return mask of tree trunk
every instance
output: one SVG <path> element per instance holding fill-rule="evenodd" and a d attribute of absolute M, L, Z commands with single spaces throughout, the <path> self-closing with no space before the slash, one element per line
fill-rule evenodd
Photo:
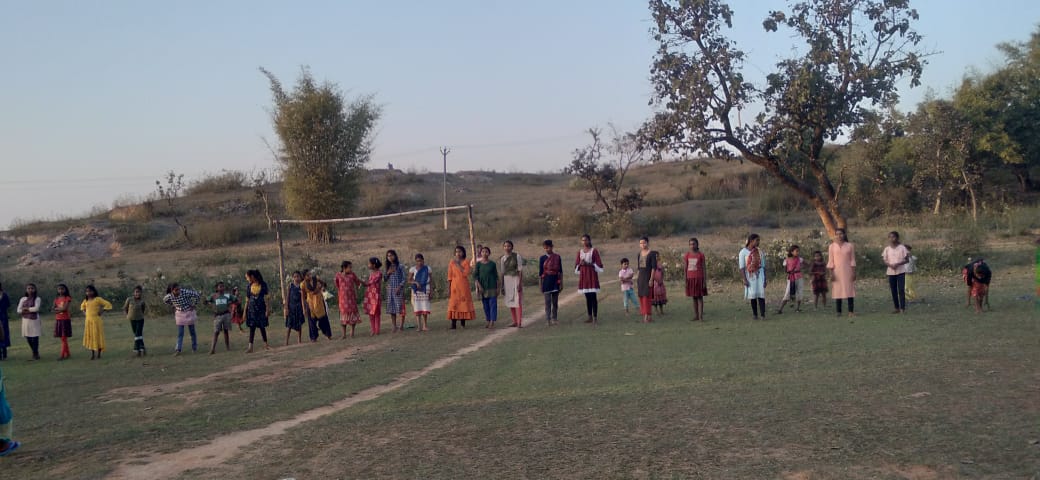
<path fill-rule="evenodd" d="M 334 233 L 331 226 L 327 224 L 307 224 L 306 228 L 308 235 L 308 239 L 313 243 L 326 244 L 332 243 L 334 239 Z"/>
<path fill-rule="evenodd" d="M 973 186 L 971 184 L 964 170 L 962 170 L 962 176 L 964 183 L 965 189 L 968 191 L 972 207 L 972 215 L 973 223 L 977 223 L 977 201 Z"/>
<path fill-rule="evenodd" d="M 941 201 L 942 193 L 940 190 L 936 195 L 935 203 L 934 206 L 933 211 L 933 215 L 939 215 L 941 206 Z"/>

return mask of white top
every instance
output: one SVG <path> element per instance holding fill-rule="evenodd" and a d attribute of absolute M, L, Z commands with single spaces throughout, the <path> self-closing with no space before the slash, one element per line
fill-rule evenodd
<path fill-rule="evenodd" d="M 909 256 L 909 252 L 903 244 L 900 244 L 894 247 L 890 245 L 885 247 L 882 254 L 883 261 L 886 265 L 903 262 L 907 260 Z M 885 270 L 887 275 L 897 275 L 907 273 L 907 264 L 897 265 L 896 268 L 889 267 Z"/>
<path fill-rule="evenodd" d="M 635 275 L 634 271 L 630 268 L 625 268 L 620 270 L 618 275 L 620 280 L 621 288 L 622 291 L 627 291 L 632 289 Z"/>

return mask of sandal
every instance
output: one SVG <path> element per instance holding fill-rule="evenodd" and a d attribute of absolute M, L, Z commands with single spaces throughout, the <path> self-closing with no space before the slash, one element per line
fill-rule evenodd
<path fill-rule="evenodd" d="M 19 448 L 21 442 L 10 440 L 7 446 L 4 450 L 0 451 L 0 457 L 5 456 L 13 452 Z"/>

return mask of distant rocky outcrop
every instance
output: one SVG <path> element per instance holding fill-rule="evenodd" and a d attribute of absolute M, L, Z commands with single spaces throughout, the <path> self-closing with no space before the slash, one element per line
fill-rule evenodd
<path fill-rule="evenodd" d="M 23 267 L 47 265 L 71 262 L 91 261 L 111 257 L 119 256 L 122 247 L 120 243 L 116 241 L 115 234 L 112 230 L 93 226 L 81 226 L 72 228 L 52 238 L 48 242 L 33 245 L 28 253 L 19 259 L 18 266 Z"/>

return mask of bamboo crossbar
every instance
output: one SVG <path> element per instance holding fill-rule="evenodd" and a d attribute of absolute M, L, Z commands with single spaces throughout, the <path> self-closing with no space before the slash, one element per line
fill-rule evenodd
<path fill-rule="evenodd" d="M 440 207 L 379 215 L 373 216 L 336 219 L 300 220 L 273 220 L 277 224 L 313 224 L 342 223 L 374 220 L 426 213 L 445 212 L 455 210 L 461 210 L 473 208 L 471 205 L 460 205 L 462 206 Z"/>

